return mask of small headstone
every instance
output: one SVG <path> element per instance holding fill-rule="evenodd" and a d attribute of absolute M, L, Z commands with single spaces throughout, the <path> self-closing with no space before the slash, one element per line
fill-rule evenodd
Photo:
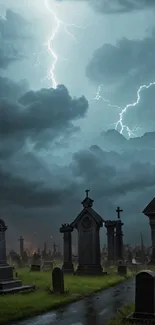
<path fill-rule="evenodd" d="M 42 270 L 46 271 L 51 270 L 53 270 L 53 261 L 43 261 L 42 268 Z"/>
<path fill-rule="evenodd" d="M 118 275 L 123 276 L 125 276 L 127 273 L 127 267 L 125 263 L 124 265 L 124 261 L 120 261 L 122 260 L 118 261 L 118 264 L 117 269 Z"/>
<path fill-rule="evenodd" d="M 64 293 L 64 275 L 62 269 L 58 268 L 60 267 L 55 267 L 52 273 L 52 278 L 53 292 L 56 293 Z"/>
<path fill-rule="evenodd" d="M 118 270 L 117 268 L 118 273 L 120 276 L 124 276 L 127 275 L 127 266 L 125 265 L 118 265 Z"/>
<path fill-rule="evenodd" d="M 155 272 L 149 271 L 151 270 L 145 270 L 147 271 L 142 271 L 137 274 L 136 276 L 136 280 L 135 301 L 135 312 L 131 314 L 127 317 L 127 319 L 135 321 L 137 320 L 141 320 L 145 321 L 150 320 L 148 321 L 154 320 L 155 322 Z"/>
<path fill-rule="evenodd" d="M 38 264 L 32 264 L 30 270 L 31 271 L 41 271 L 41 265 L 40 264 L 36 265 Z"/>

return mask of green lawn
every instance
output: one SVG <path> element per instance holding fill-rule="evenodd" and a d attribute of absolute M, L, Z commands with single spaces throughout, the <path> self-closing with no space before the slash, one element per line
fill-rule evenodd
<path fill-rule="evenodd" d="M 112 286 L 123 281 L 127 278 L 132 276 L 133 274 L 129 271 L 127 277 L 122 277 L 117 275 L 112 267 L 109 275 L 94 277 L 66 275 L 65 278 L 65 290 L 70 292 L 63 295 L 55 295 L 49 294 L 49 288 L 51 288 L 52 276 L 50 271 L 40 272 L 31 272 L 27 269 L 19 269 L 18 272 L 19 279 L 22 279 L 23 284 L 27 284 L 36 285 L 36 291 L 29 293 L 25 293 L 12 295 L 8 295 L 0 296 L 0 325 L 6 324 L 10 321 L 17 320 L 28 317 L 43 313 L 48 311 L 59 307 L 63 305 L 77 300 L 87 295 L 92 293 Z"/>

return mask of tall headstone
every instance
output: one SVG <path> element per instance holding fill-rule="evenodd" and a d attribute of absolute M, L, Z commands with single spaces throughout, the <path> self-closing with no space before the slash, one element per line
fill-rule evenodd
<path fill-rule="evenodd" d="M 0 219 L 0 294 L 9 293 L 14 293 L 19 291 L 30 290 L 34 290 L 35 286 L 22 286 L 22 284 L 21 280 L 14 280 L 13 277 L 13 267 L 12 267 L 9 265 L 8 265 L 6 257 L 6 244 L 5 233 L 7 229 L 7 227 L 2 219 Z"/>
<path fill-rule="evenodd" d="M 74 269 L 72 261 L 72 238 L 71 234 L 73 230 L 73 228 L 68 224 L 63 224 L 60 229 L 60 233 L 63 233 L 63 271 L 66 273 L 73 273 L 74 271 Z"/>
<path fill-rule="evenodd" d="M 53 257 L 55 257 L 57 253 L 57 246 L 55 242 L 53 244 Z"/>
<path fill-rule="evenodd" d="M 89 190 L 86 190 L 86 198 L 82 201 L 83 209 L 71 225 L 72 228 L 76 228 L 78 231 L 78 263 L 77 274 L 92 274 L 96 275 L 99 274 L 103 274 L 102 271 L 101 262 L 100 241 L 99 232 L 101 227 L 103 226 L 103 220 L 101 216 L 92 208 L 93 204 L 93 200 L 88 197 Z"/>
<path fill-rule="evenodd" d="M 151 260 L 150 260 L 149 264 L 155 265 L 155 198 L 153 198 L 153 199 L 146 207 L 143 211 L 144 214 L 149 218 L 149 222 L 151 230 L 151 234 L 152 248 Z"/>
<path fill-rule="evenodd" d="M 114 262 L 115 258 L 115 233 L 116 221 L 108 220 L 105 221 L 105 226 L 107 229 L 107 242 L 108 258 L 108 262 Z"/>
<path fill-rule="evenodd" d="M 155 273 L 149 270 L 145 270 L 147 271 L 142 271 L 137 274 L 136 276 L 135 305 L 135 312 L 127 316 L 127 319 L 131 320 L 136 323 L 136 321 L 146 321 L 152 323 L 151 321 L 155 322 Z"/>
<path fill-rule="evenodd" d="M 24 239 L 21 235 L 19 239 L 20 247 L 20 254 L 21 260 L 23 260 L 24 252 Z"/>
<path fill-rule="evenodd" d="M 124 251 L 123 242 L 123 235 L 122 228 L 123 224 L 121 220 L 120 219 L 120 212 L 123 212 L 123 210 L 121 210 L 118 206 L 116 210 L 118 218 L 118 219 L 116 223 L 116 236 L 115 240 L 116 248 L 116 258 L 117 262 L 119 260 L 123 260 L 124 258 L 123 249 Z"/>

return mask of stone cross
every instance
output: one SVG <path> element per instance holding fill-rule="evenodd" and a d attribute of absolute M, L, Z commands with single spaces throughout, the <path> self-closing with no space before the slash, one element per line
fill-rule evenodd
<path fill-rule="evenodd" d="M 120 219 L 120 212 L 123 212 L 123 209 L 119 209 L 121 208 L 119 207 L 118 206 L 116 210 L 118 219 Z"/>
<path fill-rule="evenodd" d="M 64 276 L 63 272 L 59 267 L 55 267 L 52 273 L 52 278 L 53 292 L 56 293 L 64 293 Z"/>
<path fill-rule="evenodd" d="M 86 196 L 87 199 L 88 197 L 88 193 L 91 191 L 87 189 L 85 190 Z"/>

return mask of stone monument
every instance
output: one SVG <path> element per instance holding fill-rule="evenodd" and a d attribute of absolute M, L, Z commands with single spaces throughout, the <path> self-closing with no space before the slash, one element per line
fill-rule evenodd
<path fill-rule="evenodd" d="M 63 272 L 66 273 L 74 273 L 74 269 L 72 261 L 72 239 L 71 234 L 73 230 L 73 228 L 68 224 L 62 224 L 62 225 L 60 229 L 60 233 L 63 233 Z"/>
<path fill-rule="evenodd" d="M 152 249 L 151 259 L 149 263 L 150 264 L 155 265 L 155 198 L 153 198 L 153 200 L 147 205 L 143 211 L 144 214 L 149 218 L 149 222 L 151 230 Z"/>
<path fill-rule="evenodd" d="M 22 281 L 20 280 L 14 280 L 13 277 L 13 267 L 12 267 L 9 265 L 8 265 L 6 257 L 6 244 L 5 233 L 7 229 L 7 227 L 2 219 L 0 219 L 0 294 L 13 293 L 20 291 L 22 291 L 29 290 L 27 291 L 34 290 L 35 288 L 35 286 L 30 286 L 28 285 L 22 286 Z"/>
<path fill-rule="evenodd" d="M 100 240 L 99 233 L 100 229 L 103 225 L 104 220 L 102 218 L 92 207 L 94 201 L 88 197 L 89 190 L 86 190 L 86 195 L 85 199 L 81 202 L 83 206 L 82 210 L 77 217 L 71 224 L 70 227 L 78 229 L 78 266 L 76 274 L 83 275 L 92 274 L 96 275 L 99 274 L 103 274 L 101 264 Z"/>

